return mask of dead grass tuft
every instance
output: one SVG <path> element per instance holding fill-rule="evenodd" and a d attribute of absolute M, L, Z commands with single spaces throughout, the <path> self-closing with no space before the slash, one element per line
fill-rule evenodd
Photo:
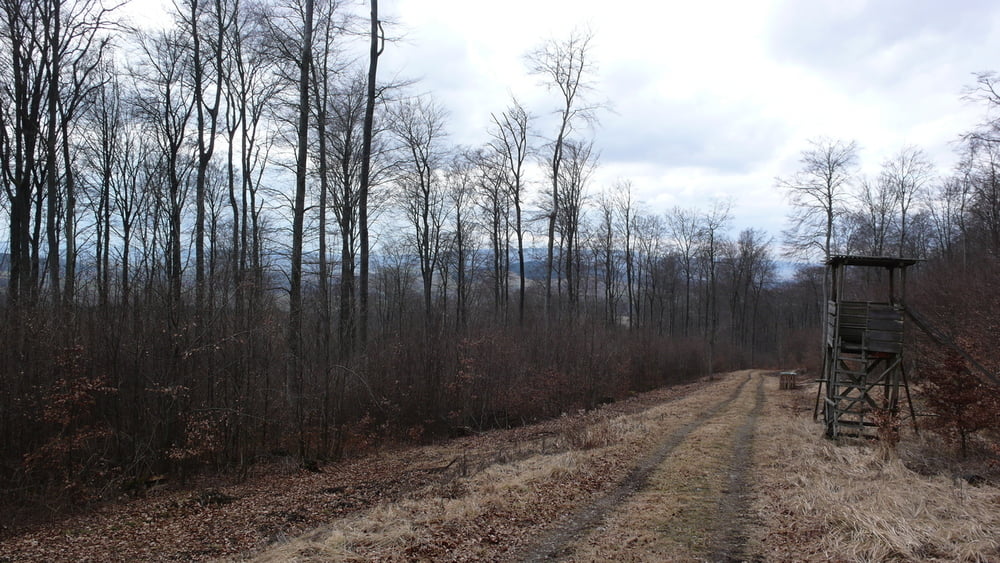
<path fill-rule="evenodd" d="M 646 428 L 642 421 L 633 416 L 617 416 L 615 417 L 603 417 L 594 421 L 586 420 L 581 420 L 566 426 L 561 432 L 561 441 L 566 449 L 577 450 L 588 450 L 611 446 L 627 439 L 634 438 L 636 434 L 643 432 Z"/>
<path fill-rule="evenodd" d="M 469 478 L 457 478 L 444 484 L 439 484 L 399 502 L 382 504 L 362 513 L 338 521 L 328 529 L 298 538 L 284 545 L 278 546 L 257 558 L 258 562 L 296 561 L 301 562 L 324 561 L 370 561 L 373 554 L 386 554 L 381 560 L 437 559 L 442 554 L 435 551 L 449 545 L 437 535 L 441 528 L 474 522 L 498 510 L 516 513 L 530 509 L 529 504 L 537 499 L 537 491 L 554 482 L 563 481 L 581 469 L 582 461 L 579 452 L 570 451 L 557 454 L 539 455 L 515 462 L 494 465 Z M 449 494 L 439 494 L 445 489 Z"/>
<path fill-rule="evenodd" d="M 761 471 L 756 487 L 758 491 L 756 509 L 767 531 L 759 535 L 757 549 L 768 560 L 825 560 L 831 557 L 860 561 L 996 561 L 1000 554 L 996 530 L 1000 529 L 1000 490 L 992 486 L 970 487 L 963 481 L 940 475 L 922 475 L 910 469 L 896 456 L 881 456 L 877 445 L 847 441 L 839 444 L 821 438 L 821 428 L 807 416 L 778 416 L 778 406 L 771 401 L 761 429 L 764 436 L 756 455 Z"/>

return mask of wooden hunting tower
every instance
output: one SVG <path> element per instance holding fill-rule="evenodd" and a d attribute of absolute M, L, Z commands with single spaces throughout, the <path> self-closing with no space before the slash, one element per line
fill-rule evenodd
<path fill-rule="evenodd" d="M 898 414 L 900 387 L 909 395 L 903 364 L 903 348 L 906 268 L 915 264 L 918 260 L 902 258 L 837 255 L 830 258 L 827 263 L 830 288 L 825 331 L 823 374 L 817 396 L 817 411 L 821 395 L 826 435 L 831 438 L 844 435 L 859 436 L 874 436 L 878 426 L 876 415 L 881 412 L 893 416 Z M 887 278 L 886 294 L 878 300 L 846 300 L 847 267 L 879 269 L 883 273 L 868 271 L 866 278 Z"/>

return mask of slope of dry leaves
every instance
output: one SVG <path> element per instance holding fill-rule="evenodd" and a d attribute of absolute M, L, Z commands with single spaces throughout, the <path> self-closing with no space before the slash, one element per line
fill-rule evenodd
<path fill-rule="evenodd" d="M 708 381 L 649 392 L 590 412 L 574 413 L 536 425 L 484 433 L 431 446 L 390 448 L 367 457 L 324 466 L 319 474 L 305 471 L 290 462 L 261 466 L 243 483 L 206 482 L 193 489 L 150 491 L 146 497 L 101 505 L 89 512 L 25 526 L 8 526 L 0 532 L 0 561 L 129 561 L 210 560 L 224 557 L 243 558 L 276 544 L 281 544 L 320 525 L 396 501 L 454 497 L 468 484 L 456 484 L 461 476 L 480 475 L 489 480 L 488 468 L 507 465 L 536 455 L 565 457 L 571 465 L 573 449 L 589 449 L 612 438 L 595 423 L 626 413 L 641 412 L 655 405 L 685 397 L 709 385 Z M 629 458 L 604 460 L 588 477 L 548 489 L 534 517 L 542 522 L 560 509 L 560 497 L 572 499 L 609 486 L 629 468 Z M 479 531 L 476 522 L 468 522 L 472 534 L 481 534 L 484 542 L 500 541 L 501 536 L 484 523 Z M 441 545 L 415 549 L 413 555 L 424 550 L 429 556 L 452 540 L 441 538 Z"/>

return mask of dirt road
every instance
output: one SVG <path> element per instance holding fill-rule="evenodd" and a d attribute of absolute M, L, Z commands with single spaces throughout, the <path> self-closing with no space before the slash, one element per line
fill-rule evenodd
<path fill-rule="evenodd" d="M 904 436 L 898 452 L 888 455 L 870 443 L 835 443 L 821 438 L 821 429 L 810 417 L 815 387 L 779 392 L 777 379 L 758 371 L 742 371 L 689 385 L 654 391 L 587 412 L 571 413 L 540 424 L 471 436 L 429 446 L 388 449 L 371 456 L 325 467 L 321 473 L 276 468 L 240 484 L 220 484 L 210 489 L 164 491 L 0 537 L 0 561 L 168 561 L 175 560 L 276 561 L 854 561 L 1000 561 L 1000 490 L 992 479 L 973 487 L 943 470 L 928 470 L 928 453 L 943 450 L 931 437 Z"/>
<path fill-rule="evenodd" d="M 748 371 L 723 376 L 642 408 L 620 407 L 562 423 L 554 431 L 551 444 L 509 462 L 495 464 L 451 482 L 462 491 L 449 499 L 420 494 L 315 533 L 260 555 L 259 560 L 398 560 L 587 561 L 740 560 L 744 557 L 748 506 L 746 494 L 757 420 L 765 399 L 765 375 Z"/>
<path fill-rule="evenodd" d="M 753 433 L 764 398 L 763 376 L 747 374 L 732 393 L 673 432 L 651 453 L 641 460 L 625 479 L 608 494 L 568 516 L 523 554 L 513 556 L 515 560 L 535 561 L 556 559 L 655 560 L 678 556 L 685 552 L 693 558 L 703 557 L 713 560 L 741 560 L 743 545 L 743 519 L 747 509 L 745 498 Z M 692 473 L 692 464 L 701 467 Z"/>

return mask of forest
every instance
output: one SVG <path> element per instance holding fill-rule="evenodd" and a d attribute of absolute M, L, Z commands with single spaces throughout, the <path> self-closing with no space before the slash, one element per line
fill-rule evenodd
<path fill-rule="evenodd" d="M 984 122 L 975 130 L 955 132 L 961 163 L 953 170 L 939 170 L 920 146 L 904 146 L 871 177 L 860 173 L 861 146 L 855 141 L 818 137 L 803 145 L 798 170 L 774 181 L 795 210 L 777 240 L 764 226 L 732 232 L 737 210 L 725 201 L 657 211 L 638 199 L 628 178 L 597 186 L 600 97 L 590 86 L 594 63 L 589 31 L 543 41 L 524 53 L 524 72 L 549 86 L 550 106 L 528 109 L 515 96 L 494 112 L 478 146 L 456 146 L 448 140 L 448 110 L 414 80 L 380 77 L 377 62 L 385 49 L 402 49 L 379 19 L 376 0 L 357 7 L 322 1 L 178 0 L 164 29 L 137 30 L 99 0 L 0 0 L 0 221 L 7 235 L 0 248 L 0 502 L 27 504 L 51 500 L 83 505 L 166 478 L 182 480 L 205 470 L 239 475 L 254 464 L 292 457 L 311 468 L 392 441 L 413 441 L 523 424 L 721 371 L 749 367 L 819 370 L 826 258 L 840 253 L 921 259 L 909 277 L 910 300 L 988 371 L 999 372 L 1000 137 L 991 116 L 1000 106 L 996 75 L 980 73 L 965 95 L 983 108 Z M 962 358 L 915 338 L 912 373 L 941 400 L 934 423 L 957 441 L 1000 425 L 997 392 L 975 377 Z"/>

